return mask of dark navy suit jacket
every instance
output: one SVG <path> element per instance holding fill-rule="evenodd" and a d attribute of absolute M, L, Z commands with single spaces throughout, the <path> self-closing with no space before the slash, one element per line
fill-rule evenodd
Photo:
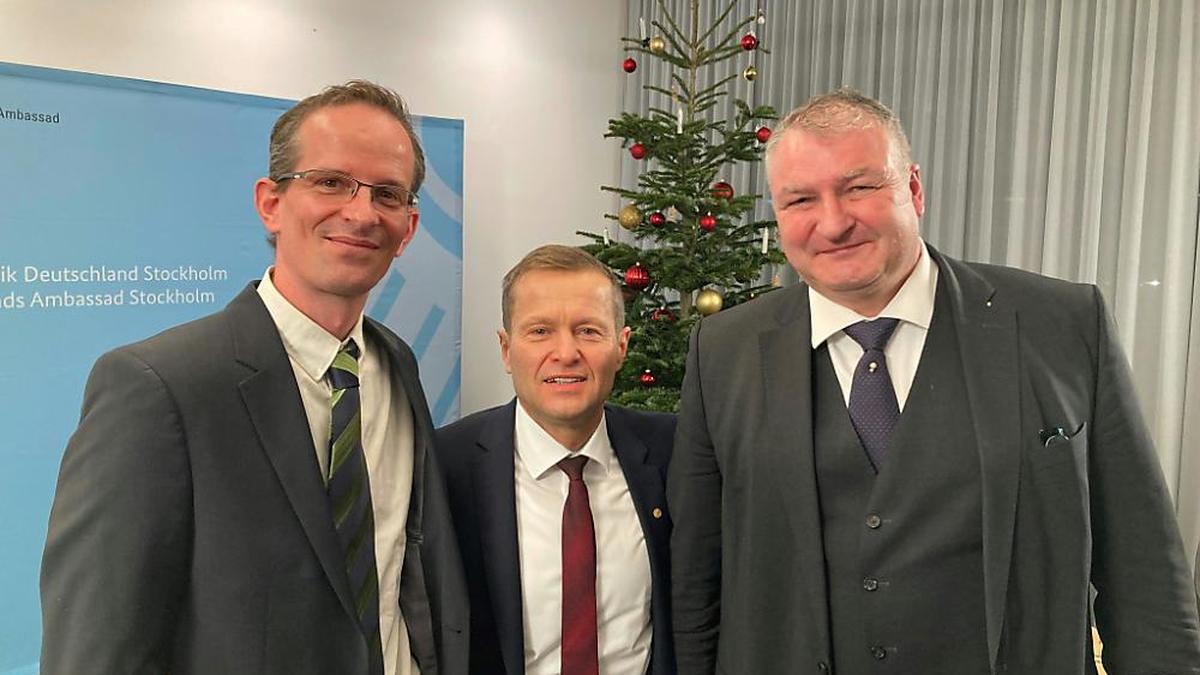
<path fill-rule="evenodd" d="M 444 472 L 451 509 L 461 547 L 471 604 L 470 672 L 474 675 L 521 675 L 525 672 L 523 619 L 514 481 L 514 402 L 474 414 L 437 431 L 436 448 Z M 641 412 L 609 405 L 605 409 L 607 430 L 618 461 L 626 477 L 647 544 L 652 580 L 651 618 L 653 631 L 650 670 L 651 675 L 673 675 L 675 668 L 670 618 L 669 543 L 672 526 L 665 499 L 665 480 L 675 425 L 675 415 Z"/>

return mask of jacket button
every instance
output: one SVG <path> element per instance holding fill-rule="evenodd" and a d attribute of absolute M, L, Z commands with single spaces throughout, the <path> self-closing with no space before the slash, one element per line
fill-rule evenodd
<path fill-rule="evenodd" d="M 863 580 L 862 586 L 865 591 L 872 592 L 877 590 L 879 586 L 879 583 L 877 579 L 870 577 L 868 577 Z"/>
<path fill-rule="evenodd" d="M 652 511 L 652 517 L 656 519 L 661 519 L 663 516 L 663 512 L 661 508 L 655 507 Z"/>
<path fill-rule="evenodd" d="M 867 516 L 865 522 L 867 527 L 871 529 L 878 529 L 882 523 L 882 519 L 876 514 L 871 514 Z"/>
<path fill-rule="evenodd" d="M 871 649 L 871 653 L 873 657 L 877 660 L 884 660 L 887 656 L 887 650 L 880 646 L 873 646 Z"/>
<path fill-rule="evenodd" d="M 823 661 L 819 661 L 817 665 L 818 670 L 822 673 L 828 673 L 829 671 L 828 665 Z"/>

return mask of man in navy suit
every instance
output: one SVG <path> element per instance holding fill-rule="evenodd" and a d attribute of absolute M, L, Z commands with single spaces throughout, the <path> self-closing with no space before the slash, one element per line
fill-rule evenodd
<path fill-rule="evenodd" d="M 635 411 L 604 404 L 625 355 L 629 337 L 619 285 L 607 268 L 589 254 L 573 247 L 550 245 L 533 250 L 505 276 L 503 287 L 503 329 L 498 332 L 502 359 L 512 377 L 517 398 L 506 405 L 479 412 L 438 431 L 435 447 L 445 467 L 449 498 L 464 562 L 471 603 L 470 671 L 475 674 L 662 675 L 675 672 L 669 608 L 669 540 L 671 525 L 665 502 L 665 478 L 675 424 L 674 416 Z"/>

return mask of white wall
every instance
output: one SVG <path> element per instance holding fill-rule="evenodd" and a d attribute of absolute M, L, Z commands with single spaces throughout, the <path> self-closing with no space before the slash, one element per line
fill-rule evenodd
<path fill-rule="evenodd" d="M 301 98 L 329 84 L 360 76 L 396 88 L 417 114 L 465 119 L 463 362 L 462 414 L 506 401 L 513 393 L 499 360 L 495 332 L 500 323 L 499 288 L 502 275 L 530 248 L 545 242 L 583 243 L 573 231 L 602 227 L 601 213 L 614 207 L 611 198 L 599 192 L 599 185 L 616 180 L 618 143 L 602 139 L 607 120 L 620 112 L 623 3 L 612 0 L 365 0 L 356 2 L 325 0 L 0 0 L 0 61 L 68 69 L 285 98 Z"/>

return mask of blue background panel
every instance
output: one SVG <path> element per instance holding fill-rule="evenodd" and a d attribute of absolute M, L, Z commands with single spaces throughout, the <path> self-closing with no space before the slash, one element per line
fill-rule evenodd
<path fill-rule="evenodd" d="M 252 183 L 266 172 L 268 138 L 273 122 L 293 101 L 0 63 L 0 354 L 0 423 L 6 431 L 0 450 L 0 675 L 36 674 L 40 645 L 38 572 L 53 490 L 63 449 L 76 424 L 85 380 L 93 362 L 101 353 L 219 309 L 271 263 L 272 254 L 252 204 Z M 416 237 L 368 301 L 367 310 L 417 348 L 423 384 L 437 425 L 458 417 L 461 352 L 463 129 L 461 120 L 416 117 L 413 123 L 427 153 L 428 175 L 421 192 L 421 223 Z M 53 273 L 64 268 L 138 270 L 137 281 L 64 281 L 28 279 L 31 269 Z M 120 294 L 124 304 L 111 306 L 34 306 L 38 299 L 63 294 Z M 146 280 L 145 268 L 214 270 L 213 279 Z M 133 297 L 152 297 L 185 293 L 181 303 L 133 304 Z M 54 123 L 14 119 L 19 113 L 58 116 Z"/>

